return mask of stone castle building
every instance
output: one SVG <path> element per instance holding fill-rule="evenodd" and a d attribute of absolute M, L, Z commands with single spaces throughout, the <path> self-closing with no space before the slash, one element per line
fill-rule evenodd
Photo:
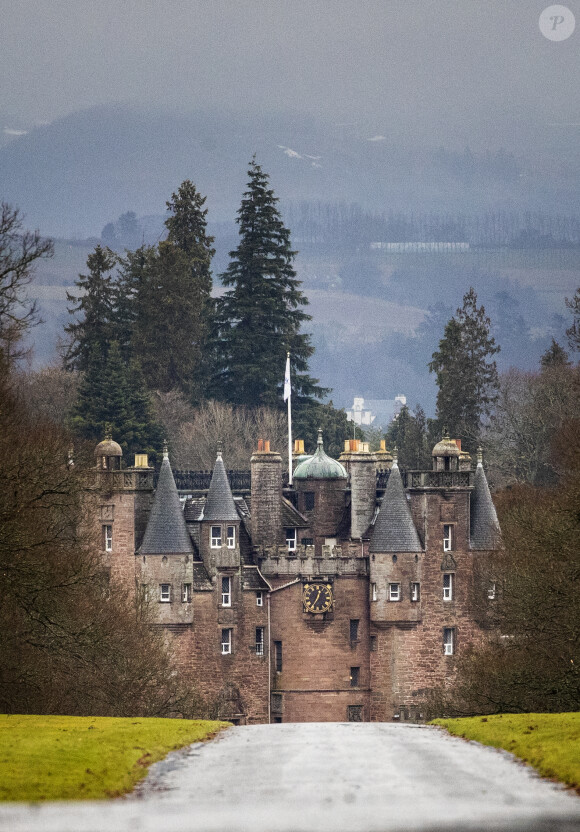
<path fill-rule="evenodd" d="M 227 471 L 219 452 L 209 483 L 201 476 L 177 474 L 179 490 L 165 452 L 156 484 L 146 456 L 137 456 L 133 467 L 123 468 L 121 447 L 109 438 L 97 445 L 95 480 L 104 562 L 111 579 L 149 598 L 157 613 L 157 620 L 173 641 L 180 666 L 193 671 L 201 696 L 218 707 L 220 716 L 238 723 L 297 721 L 380 721 L 420 719 L 420 704 L 427 688 L 453 681 L 456 656 L 481 634 L 470 609 L 477 558 L 498 545 L 499 527 L 479 453 L 476 469 L 458 441 L 445 436 L 433 449 L 433 470 L 403 472 L 385 447 L 375 454 L 357 440 L 348 440 L 338 462 L 325 454 L 321 433 L 313 456 L 303 454 L 303 444 L 297 440 L 292 487 L 284 483 L 281 455 L 261 440 L 251 458 L 251 476 Z M 494 586 L 481 589 L 493 604 Z"/>

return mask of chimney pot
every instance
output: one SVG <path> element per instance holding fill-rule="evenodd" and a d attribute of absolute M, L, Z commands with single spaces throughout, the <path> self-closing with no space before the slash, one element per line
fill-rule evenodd
<path fill-rule="evenodd" d="M 263 444 L 263 439 L 258 439 L 258 452 L 263 451 L 264 447 L 263 449 L 264 442 Z"/>
<path fill-rule="evenodd" d="M 350 448 L 350 440 L 346 439 L 345 441 L 344 439 L 344 452 L 349 452 Z"/>
<path fill-rule="evenodd" d="M 270 440 L 264 440 L 264 451 L 268 453 L 270 452 Z"/>
<path fill-rule="evenodd" d="M 381 439 L 380 442 L 380 450 L 384 452 L 386 451 L 386 441 L 385 439 Z"/>
<path fill-rule="evenodd" d="M 456 439 L 454 440 L 459 450 L 461 451 L 461 446 L 462 440 L 460 439 Z"/>

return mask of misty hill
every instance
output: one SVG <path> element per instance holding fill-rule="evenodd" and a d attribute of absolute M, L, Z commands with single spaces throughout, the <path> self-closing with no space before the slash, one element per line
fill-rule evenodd
<path fill-rule="evenodd" d="M 549 153 L 530 162 L 500 149 L 474 155 L 469 149 L 431 148 L 392 145 L 386 138 L 351 124 L 331 123 L 298 113 L 245 115 L 207 110 L 186 114 L 113 104 L 77 112 L 17 137 L 0 149 L 1 198 L 21 207 L 30 224 L 49 234 L 61 236 L 98 236 L 105 225 L 129 210 L 140 216 L 162 214 L 167 199 L 183 179 L 190 178 L 207 198 L 210 222 L 232 222 L 245 186 L 247 165 L 253 152 L 269 175 L 276 193 L 284 202 L 317 201 L 355 203 L 376 211 L 480 213 L 490 209 L 574 213 L 580 167 L 574 160 L 555 167 Z"/>

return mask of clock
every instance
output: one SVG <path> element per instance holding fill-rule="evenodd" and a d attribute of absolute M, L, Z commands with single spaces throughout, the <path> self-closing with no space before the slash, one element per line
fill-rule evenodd
<path fill-rule="evenodd" d="M 304 611 L 312 613 L 324 613 L 328 611 L 332 608 L 333 601 L 332 588 L 330 584 L 313 583 L 311 584 L 308 583 L 304 585 L 302 598 L 303 602 Z"/>

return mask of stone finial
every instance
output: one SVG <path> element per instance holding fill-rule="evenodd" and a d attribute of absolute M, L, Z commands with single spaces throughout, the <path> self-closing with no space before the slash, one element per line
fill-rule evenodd
<path fill-rule="evenodd" d="M 216 459 L 222 459 L 222 454 L 223 446 L 221 440 L 218 440 L 217 446 L 217 450 Z"/>
<path fill-rule="evenodd" d="M 398 468 L 398 448 L 396 444 L 393 448 L 392 454 L 393 458 L 393 466 L 397 466 Z"/>
<path fill-rule="evenodd" d="M 478 446 L 477 451 L 477 464 L 478 466 L 483 464 L 483 451 L 481 446 Z"/>
<path fill-rule="evenodd" d="M 451 438 L 450 437 L 447 425 L 444 425 L 442 431 L 442 440 L 448 440 Z"/>
<path fill-rule="evenodd" d="M 168 449 L 167 440 L 163 439 L 163 458 L 164 460 L 169 458 L 168 455 Z"/>
<path fill-rule="evenodd" d="M 317 447 L 321 449 L 323 448 L 322 428 L 320 427 L 319 426 L 318 431 Z"/>

